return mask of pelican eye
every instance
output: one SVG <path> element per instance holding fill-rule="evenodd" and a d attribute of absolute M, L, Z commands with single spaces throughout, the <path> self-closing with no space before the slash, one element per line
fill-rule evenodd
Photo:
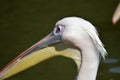
<path fill-rule="evenodd" d="M 63 25 L 57 25 L 54 29 L 53 33 L 55 34 L 53 35 L 57 35 L 61 36 L 65 26 Z"/>

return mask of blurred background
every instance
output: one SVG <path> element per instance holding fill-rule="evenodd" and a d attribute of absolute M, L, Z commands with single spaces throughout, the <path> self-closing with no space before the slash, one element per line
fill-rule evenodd
<path fill-rule="evenodd" d="M 100 37 L 104 44 L 106 49 L 107 49 L 109 55 L 107 56 L 105 61 L 103 60 L 101 61 L 100 66 L 98 71 L 97 80 L 120 80 L 120 21 L 118 21 L 116 25 L 112 25 L 112 17 L 116 7 L 118 5 L 119 1 L 120 0 L 0 0 L 0 69 L 3 67 L 11 60 L 26 49 L 41 39 L 49 33 L 51 32 L 56 22 L 60 19 L 70 16 L 75 16 L 83 18 L 91 22 L 97 29 L 100 35 Z M 8 80 L 74 80 L 77 73 L 77 67 L 73 60 L 64 57 L 58 56 L 45 61 L 29 69 L 7 79 Z"/>

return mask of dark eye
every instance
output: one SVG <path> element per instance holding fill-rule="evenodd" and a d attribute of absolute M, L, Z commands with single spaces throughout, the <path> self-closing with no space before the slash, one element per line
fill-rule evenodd
<path fill-rule="evenodd" d="M 62 29 L 62 28 L 63 27 L 59 26 L 57 27 L 56 28 L 55 33 L 59 33 Z"/>
<path fill-rule="evenodd" d="M 65 26 L 63 25 L 57 25 L 54 29 L 54 34 L 57 35 L 61 35 L 63 31 Z"/>

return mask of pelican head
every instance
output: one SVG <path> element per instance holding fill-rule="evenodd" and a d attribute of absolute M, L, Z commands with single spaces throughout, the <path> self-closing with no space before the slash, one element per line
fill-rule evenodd
<path fill-rule="evenodd" d="M 102 56 L 104 58 L 107 52 L 106 51 L 104 48 L 102 43 L 98 36 L 98 34 L 94 26 L 89 22 L 81 18 L 75 17 L 66 17 L 68 18 L 64 18 L 56 23 L 54 28 L 52 32 L 47 36 L 35 44 L 31 47 L 26 50 L 17 57 L 10 62 L 6 67 L 1 70 L 0 75 L 1 80 L 6 78 L 23 70 L 27 68 L 29 67 L 27 66 L 32 66 L 36 64 L 37 63 L 42 61 L 53 56 L 54 55 L 61 55 L 66 56 L 71 58 L 75 61 L 78 66 L 78 71 L 77 80 L 95 80 L 100 60 L 100 56 Z M 60 49 L 61 45 L 65 45 L 61 47 L 67 47 L 62 51 L 57 51 L 54 47 L 56 47 L 56 46 Z M 31 60 L 31 58 L 35 60 L 33 63 L 25 64 L 25 61 L 26 63 L 28 59 Z M 49 45 L 53 45 L 53 42 L 55 46 L 53 47 Z M 21 64 L 22 66 L 23 67 L 19 67 Z M 23 63 L 24 64 L 26 65 L 23 66 Z M 56 44 L 60 44 L 58 45 L 56 45 Z M 58 43 L 60 42 L 61 44 Z M 68 47 L 71 46 L 73 47 Z M 34 58 L 35 56 L 35 59 Z M 36 63 L 35 62 L 36 60 Z"/>
<path fill-rule="evenodd" d="M 61 37 L 61 41 L 65 42 L 69 44 L 73 44 L 71 45 L 78 47 L 79 49 L 83 49 L 87 47 L 85 46 L 93 46 L 95 50 L 96 49 L 99 53 L 100 51 L 100 55 L 102 55 L 103 59 L 106 54 L 106 51 L 103 46 L 103 45 L 98 36 L 98 34 L 94 26 L 89 22 L 81 18 L 75 17 L 68 17 L 66 18 L 65 18 L 61 20 L 60 20 L 57 22 L 53 31 L 54 35 L 57 36 Z"/>

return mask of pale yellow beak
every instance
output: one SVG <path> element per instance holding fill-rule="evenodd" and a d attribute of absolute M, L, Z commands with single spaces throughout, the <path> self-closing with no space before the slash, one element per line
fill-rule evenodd
<path fill-rule="evenodd" d="M 54 36 L 53 33 L 50 33 L 50 34 L 35 44 L 31 47 L 26 50 L 14 59 L 8 64 L 0 71 L 0 80 L 6 79 L 7 78 L 22 71 L 39 63 L 47 59 L 55 56 L 60 55 L 71 58 L 74 60 L 78 67 L 79 70 L 81 60 L 80 53 L 80 51 L 74 47 L 67 45 L 61 42 L 61 40 L 58 36 Z"/>

